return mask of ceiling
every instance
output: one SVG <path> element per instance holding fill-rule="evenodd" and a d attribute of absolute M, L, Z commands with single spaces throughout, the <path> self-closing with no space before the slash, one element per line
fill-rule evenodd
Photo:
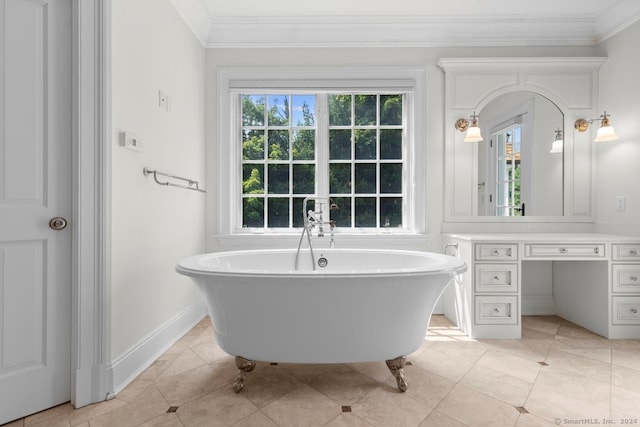
<path fill-rule="evenodd" d="M 640 19 L 640 0 L 632 0 L 453 0 L 319 0 L 313 1 L 291 0 L 170 0 L 204 46 L 215 48 L 242 47 L 300 47 L 323 46 L 331 47 L 404 46 L 594 46 Z"/>

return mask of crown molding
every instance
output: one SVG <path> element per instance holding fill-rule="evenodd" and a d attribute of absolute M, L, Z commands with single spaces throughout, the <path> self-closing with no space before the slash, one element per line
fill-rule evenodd
<path fill-rule="evenodd" d="M 595 41 L 597 45 L 618 33 L 639 20 L 640 20 L 640 2 L 636 0 L 623 0 L 614 6 L 608 9 L 601 15 L 597 19 L 595 24 L 596 32 Z"/>
<path fill-rule="evenodd" d="M 218 17 L 212 15 L 202 0 L 169 0 L 203 45 L 208 48 L 378 47 L 436 47 L 567 46 L 584 47 L 595 46 L 640 19 L 640 0 L 621 0 L 598 16 L 592 13 L 559 13 L 552 16 L 545 14 L 512 14 L 490 15 L 468 14 L 429 16 L 352 16 Z"/>
<path fill-rule="evenodd" d="M 528 17 L 525 21 L 519 16 L 502 16 L 498 18 L 471 16 L 450 17 L 395 17 L 391 20 L 379 17 L 347 18 L 343 17 L 243 19 L 215 19 L 207 38 L 206 47 L 215 48 L 282 47 L 401 47 L 486 46 L 593 46 L 592 21 L 586 17 L 567 20 L 561 17 L 550 19 L 546 17 Z"/>
<path fill-rule="evenodd" d="M 214 20 L 202 0 L 169 0 L 180 16 L 203 46 L 206 46 L 208 41 L 207 38 L 214 24 Z"/>
<path fill-rule="evenodd" d="M 484 70 L 529 70 L 560 69 L 567 70 L 576 69 L 583 70 L 587 69 L 596 70 L 600 68 L 606 61 L 607 57 L 476 57 L 472 58 L 456 57 L 451 58 L 441 58 L 437 64 L 443 71 Z"/>

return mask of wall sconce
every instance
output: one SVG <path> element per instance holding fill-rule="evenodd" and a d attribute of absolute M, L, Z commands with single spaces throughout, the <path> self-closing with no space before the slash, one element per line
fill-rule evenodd
<path fill-rule="evenodd" d="M 575 129 L 581 132 L 585 132 L 588 128 L 591 123 L 597 120 L 601 120 L 601 127 L 599 128 L 594 142 L 599 142 L 615 140 L 619 139 L 610 123 L 609 116 L 604 110 L 604 114 L 599 117 L 601 118 L 587 120 L 585 119 L 577 119 L 574 125 Z"/>
<path fill-rule="evenodd" d="M 559 153 L 563 152 L 563 140 L 562 131 L 559 127 L 555 132 L 555 135 L 550 152 L 551 153 Z"/>
<path fill-rule="evenodd" d="M 458 131 L 463 132 L 467 132 L 464 139 L 464 142 L 479 142 L 483 140 L 480 129 L 478 126 L 478 116 L 474 112 L 471 118 L 471 122 L 464 118 L 458 119 L 455 123 L 455 127 Z"/>

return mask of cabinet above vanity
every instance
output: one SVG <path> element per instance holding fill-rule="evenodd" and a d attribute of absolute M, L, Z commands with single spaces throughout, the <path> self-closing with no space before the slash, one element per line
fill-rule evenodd
<path fill-rule="evenodd" d="M 463 259 L 470 268 L 448 288 L 444 298 L 445 315 L 472 338 L 518 339 L 522 337 L 522 315 L 557 315 L 606 338 L 619 339 L 640 339 L 640 237 L 597 234 L 531 233 L 513 234 L 509 233 L 445 234 L 445 252 Z"/>

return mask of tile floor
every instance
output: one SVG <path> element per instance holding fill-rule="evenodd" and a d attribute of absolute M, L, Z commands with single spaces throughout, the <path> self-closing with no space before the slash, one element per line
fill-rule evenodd
<path fill-rule="evenodd" d="M 305 365 L 260 363 L 248 379 L 242 392 L 235 394 L 229 386 L 237 372 L 233 359 L 217 347 L 208 317 L 196 326 L 114 399 L 75 410 L 67 404 L 15 421 L 7 426 L 235 426 L 239 427 L 300 426 L 406 426 L 438 427 L 479 426 L 636 425 L 640 422 L 640 340 L 607 340 L 555 316 L 536 316 L 523 318 L 523 340 L 473 340 L 465 336 L 443 316 L 433 316 L 424 345 L 406 359 L 412 364 L 404 369 L 410 390 L 400 394 L 384 362 L 334 365 Z"/>

